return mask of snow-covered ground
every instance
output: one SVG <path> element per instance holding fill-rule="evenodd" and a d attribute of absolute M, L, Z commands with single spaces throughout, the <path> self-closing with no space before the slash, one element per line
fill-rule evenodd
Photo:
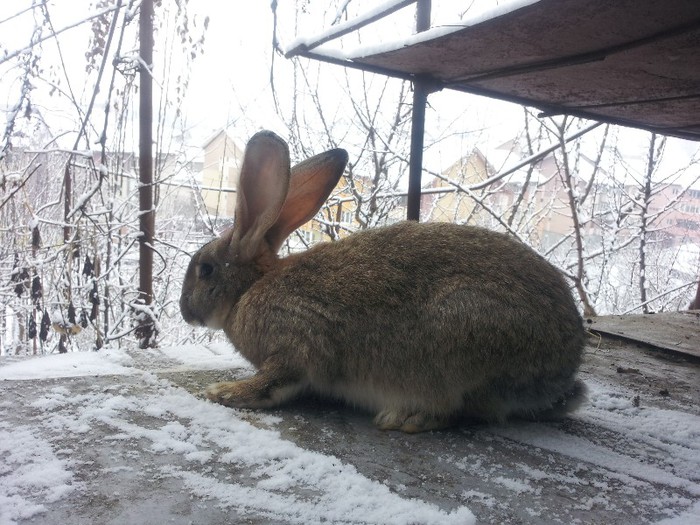
<path fill-rule="evenodd" d="M 560 422 L 541 424 L 519 422 L 501 426 L 463 425 L 457 429 L 413 436 L 373 429 L 370 415 L 314 400 L 267 412 L 234 410 L 206 402 L 198 393 L 209 381 L 251 374 L 253 370 L 227 345 L 174 347 L 157 350 L 109 350 L 0 361 L 0 525 L 15 523 L 439 523 L 700 523 L 700 412 L 698 404 L 699 366 L 669 361 L 639 350 L 591 348 L 582 375 L 590 390 L 589 401 L 578 413 Z"/>

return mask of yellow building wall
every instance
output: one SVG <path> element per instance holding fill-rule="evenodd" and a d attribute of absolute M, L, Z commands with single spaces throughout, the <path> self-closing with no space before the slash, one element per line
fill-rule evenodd
<path fill-rule="evenodd" d="M 465 222 L 475 214 L 476 202 L 463 192 L 448 192 L 430 195 L 426 195 L 425 220 L 433 222 Z M 489 176 L 487 162 L 481 153 L 476 150 L 466 158 L 460 159 L 444 172 L 444 177 L 465 187 L 485 180 Z M 446 180 L 436 179 L 429 188 L 446 188 L 453 187 Z"/>
<path fill-rule="evenodd" d="M 202 172 L 202 197 L 208 212 L 213 216 L 234 217 L 236 196 L 235 190 L 237 186 L 243 157 L 243 153 L 235 143 L 225 131 L 221 131 L 204 146 L 204 160 Z"/>

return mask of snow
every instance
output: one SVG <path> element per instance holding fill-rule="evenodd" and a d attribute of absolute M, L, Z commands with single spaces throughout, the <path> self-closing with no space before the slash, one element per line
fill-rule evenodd
<path fill-rule="evenodd" d="M 392 51 L 445 36 L 468 27 L 480 24 L 491 19 L 496 18 L 538 2 L 540 0 L 514 0 L 492 6 L 492 8 L 474 12 L 469 11 L 464 19 L 441 25 L 401 40 L 391 41 L 386 41 L 380 44 L 358 48 L 348 53 L 347 58 L 351 60 L 355 58 L 365 57 Z"/>
<path fill-rule="evenodd" d="M 232 347 L 228 343 L 221 342 L 206 346 L 192 344 L 175 347 L 168 347 L 161 349 L 163 355 L 177 361 L 182 365 L 184 370 L 192 366 L 200 370 L 207 369 L 236 368 L 249 369 L 252 374 L 253 368 L 241 355 L 233 351 Z"/>
<path fill-rule="evenodd" d="M 687 525 L 700 523 L 700 502 L 695 502 L 690 508 L 677 516 L 661 520 L 656 525 Z"/>
<path fill-rule="evenodd" d="M 79 487 L 70 469 L 70 462 L 59 458 L 48 443 L 35 436 L 31 427 L 25 426 L 10 429 L 6 423 L 0 421 L 0 457 L 3 461 L 0 465 L 0 507 L 0 524 L 12 523 L 18 519 L 29 518 L 45 511 L 44 503 L 54 502 L 66 496 Z"/>
<path fill-rule="evenodd" d="M 468 10 L 466 18 L 445 23 L 422 32 L 404 38 L 393 40 L 382 39 L 381 43 L 357 47 L 350 51 L 346 51 L 326 45 L 321 45 L 314 48 L 314 52 L 320 55 L 343 60 L 351 60 L 392 51 L 445 36 L 460 30 L 512 12 L 535 3 L 540 0 L 511 0 L 483 9 Z M 287 46 L 287 52 L 292 52 L 301 47 L 306 47 L 316 42 L 323 42 L 329 39 L 334 34 L 344 34 L 346 28 L 351 27 L 362 21 L 373 18 L 379 13 L 389 10 L 390 6 L 401 2 L 393 0 L 385 4 L 381 4 L 354 19 L 331 27 L 322 33 L 311 37 L 299 37 Z"/>
<path fill-rule="evenodd" d="M 267 520 L 299 523 L 348 522 L 348 516 L 361 516 L 364 523 L 405 524 L 409 523 L 462 524 L 474 523 L 473 514 L 464 506 L 449 513 L 430 503 L 400 496 L 379 482 L 369 479 L 335 457 L 306 450 L 285 439 L 274 429 L 262 428 L 233 415 L 230 409 L 204 401 L 139 367 L 125 351 L 112 350 L 45 356 L 6 364 L 0 368 L 0 380 L 47 379 L 115 374 L 136 376 L 140 382 L 151 386 L 151 393 L 131 394 L 127 388 L 116 387 L 79 394 L 64 386 L 54 386 L 31 403 L 43 430 L 27 425 L 15 427 L 4 421 L 13 404 L 6 400 L 0 407 L 0 524 L 11 524 L 46 512 L 46 505 L 82 490 L 72 463 L 53 447 L 47 435 L 89 436 L 99 427 L 108 427 L 108 441 L 136 443 L 149 454 L 181 457 L 182 464 L 163 464 L 157 475 L 181 480 L 192 496 L 214 501 L 219 508 L 233 508 L 241 516 L 262 516 Z M 146 362 L 163 356 L 184 366 L 214 367 L 246 365 L 225 345 L 203 346 L 189 345 L 155 351 L 139 358 Z M 253 483 L 220 478 L 210 472 L 194 471 L 189 465 L 231 465 L 246 469 Z M 259 425 L 276 424 L 280 419 L 264 415 L 255 422 Z M 139 424 L 137 414 L 156 418 L 149 425 Z M 129 467 L 119 465 L 105 470 L 111 473 L 129 471 Z"/>
<path fill-rule="evenodd" d="M 21 380 L 58 378 L 96 375 L 119 375 L 133 372 L 128 366 L 133 359 L 122 350 L 106 350 L 100 353 L 92 352 L 79 352 L 41 356 L 10 363 L 0 367 L 0 380 Z"/>
<path fill-rule="evenodd" d="M 171 379 L 197 372 L 210 374 L 228 370 L 237 376 L 249 375 L 253 369 L 225 342 L 208 345 L 183 345 L 155 350 L 118 349 L 0 360 L 0 494 L 0 525 L 55 519 L 57 507 L 76 508 L 75 501 L 109 498 L 123 502 L 118 516 L 111 522 L 161 522 L 164 502 L 153 503 L 138 492 L 162 487 L 162 492 L 233 520 L 295 523 L 474 523 L 476 508 L 486 512 L 509 512 L 517 504 L 520 521 L 575 522 L 580 513 L 621 512 L 626 504 L 652 509 L 662 524 L 697 523 L 700 512 L 700 415 L 696 412 L 635 402 L 636 390 L 587 374 L 590 401 L 570 419 L 572 426 L 598 429 L 590 434 L 563 426 L 526 423 L 488 427 L 446 438 L 440 433 L 412 436 L 378 432 L 366 439 L 371 445 L 353 457 L 336 453 L 361 436 L 353 434 L 354 426 L 325 424 L 310 437 L 343 445 L 324 452 L 297 437 L 304 416 L 292 413 L 285 419 L 267 411 L 234 410 L 211 403 Z M 416 446 L 403 460 L 416 459 L 420 474 L 402 471 L 403 464 L 393 464 L 395 448 Z M 421 489 L 432 478 L 444 481 L 450 504 Z M 546 514 L 545 502 L 560 495 L 569 503 L 557 514 Z M 397 477 L 361 468 L 363 456 L 380 463 Z M 138 503 L 139 496 L 154 506 L 144 515 Z M 437 461 L 430 461 L 425 451 L 433 449 Z"/>

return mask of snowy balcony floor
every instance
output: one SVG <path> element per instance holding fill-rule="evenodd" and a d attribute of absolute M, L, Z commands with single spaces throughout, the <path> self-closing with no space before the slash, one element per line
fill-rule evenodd
<path fill-rule="evenodd" d="M 114 351 L 0 360 L 0 523 L 124 524 L 337 523 L 625 523 L 700 523 L 700 366 L 699 361 L 649 349 L 632 342 L 591 336 L 581 376 L 590 389 L 589 401 L 580 411 L 557 423 L 514 422 L 503 426 L 465 424 L 447 431 L 413 435 L 376 431 L 369 415 L 326 402 L 307 400 L 269 412 L 233 410 L 203 400 L 199 392 L 207 383 L 247 375 L 251 370 L 227 347 L 177 347 L 154 351 Z"/>

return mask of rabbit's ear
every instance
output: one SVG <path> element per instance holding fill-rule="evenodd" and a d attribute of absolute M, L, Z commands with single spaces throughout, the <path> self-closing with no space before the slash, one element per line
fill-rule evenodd
<path fill-rule="evenodd" d="M 236 240 L 236 253 L 240 261 L 249 261 L 258 254 L 265 235 L 276 222 L 287 196 L 290 178 L 290 162 L 287 144 L 279 137 L 270 131 L 261 131 L 251 138 L 246 147 L 237 190 L 237 200 L 234 225 L 229 240 Z"/>
<path fill-rule="evenodd" d="M 277 252 L 285 240 L 294 230 L 314 217 L 335 187 L 343 172 L 348 160 L 348 153 L 342 149 L 333 149 L 310 158 L 294 166 L 291 170 L 291 177 L 288 194 L 278 218 L 274 225 L 268 230 L 266 238 L 273 252 Z"/>

